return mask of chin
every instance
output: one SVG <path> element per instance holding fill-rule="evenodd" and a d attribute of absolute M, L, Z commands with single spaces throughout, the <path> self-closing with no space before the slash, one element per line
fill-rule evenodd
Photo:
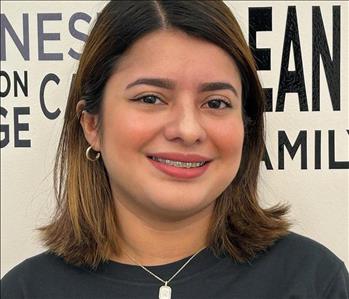
<path fill-rule="evenodd" d="M 156 211 L 161 214 L 169 216 L 171 218 L 184 218 L 200 212 L 201 211 L 207 208 L 213 204 L 212 200 L 208 202 L 207 199 L 198 200 L 198 195 L 193 198 L 184 197 L 183 195 L 174 197 L 173 194 L 170 198 L 163 197 L 160 199 L 153 202 Z"/>

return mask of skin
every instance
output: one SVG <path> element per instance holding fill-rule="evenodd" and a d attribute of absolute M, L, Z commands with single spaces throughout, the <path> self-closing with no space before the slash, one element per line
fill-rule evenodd
<path fill-rule="evenodd" d="M 224 50 L 213 44 L 190 36 L 180 31 L 156 31 L 141 38 L 132 45 L 121 59 L 119 66 L 106 84 L 103 102 L 103 117 L 101 121 L 101 131 L 97 128 L 98 116 L 83 112 L 81 123 L 86 138 L 96 151 L 100 151 L 106 167 L 116 205 L 119 224 L 121 252 L 110 256 L 112 260 L 124 263 L 135 264 L 126 256 L 125 251 L 143 265 L 158 265 L 172 262 L 193 254 L 207 243 L 207 234 L 215 200 L 234 178 L 238 170 L 241 158 L 244 132 L 241 105 L 241 81 L 238 69 L 234 61 Z M 172 152 L 200 154 L 213 160 L 207 170 L 202 176 L 191 179 L 180 179 L 169 176 L 156 169 L 148 160 L 147 153 Z M 126 88 L 132 82 L 142 77 L 153 78 L 165 78 L 174 82 L 175 86 L 171 89 L 144 84 Z M 202 82 L 226 82 L 234 86 L 235 92 L 229 89 L 202 92 L 197 89 Z M 218 101 L 218 108 L 212 108 L 208 103 L 218 99 L 229 102 L 233 107 L 228 107 L 222 102 Z M 148 94 L 155 95 L 146 99 L 152 103 L 131 100 Z M 77 107 L 79 111 L 84 104 L 82 100 Z"/>

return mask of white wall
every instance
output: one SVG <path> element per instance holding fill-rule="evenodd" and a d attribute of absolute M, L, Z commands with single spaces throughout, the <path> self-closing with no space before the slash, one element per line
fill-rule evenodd
<path fill-rule="evenodd" d="M 227 1 L 241 24 L 244 34 L 248 36 L 249 7 L 271 7 L 272 30 L 257 32 L 257 48 L 270 48 L 271 68 L 259 72 L 264 87 L 273 89 L 273 110 L 266 113 L 267 125 L 267 148 L 273 169 L 267 169 L 266 164 L 262 162 L 260 193 L 263 205 L 268 206 L 280 201 L 292 203 L 291 217 L 295 222 L 293 230 L 316 240 L 328 247 L 349 266 L 348 206 L 349 150 L 348 90 L 349 74 L 348 3 L 344 1 L 323 1 L 317 2 L 301 1 Z M 2 56 L 1 69 L 9 75 L 11 82 L 10 92 L 1 99 L 1 140 L 3 144 L 1 150 L 1 276 L 23 259 L 46 250 L 39 244 L 35 228 L 46 223 L 53 208 L 52 173 L 54 155 L 62 122 L 71 76 L 77 66 L 77 60 L 72 57 L 69 50 L 80 52 L 84 43 L 73 33 L 77 31 L 87 34 L 89 27 L 89 16 L 94 18 L 105 2 L 95 1 L 74 1 L 74 6 L 68 1 L 55 1 L 53 5 L 47 1 L 4 1 L 1 6 L 3 22 L 5 16 L 23 43 L 23 15 L 27 14 L 29 35 L 29 59 L 25 60 L 7 31 L 1 41 L 6 51 L 6 57 Z M 340 104 L 340 109 L 334 111 L 324 68 L 320 61 L 320 111 L 313 111 L 312 100 L 313 87 L 312 38 L 312 10 L 319 5 L 331 56 L 333 51 L 332 16 L 333 6 L 340 6 Z M 287 12 L 291 10 L 290 6 L 295 6 L 296 10 L 307 100 L 308 111 L 300 111 L 298 93 L 286 93 L 284 110 L 275 112 L 277 98 L 281 64 L 286 26 Z M 299 133 L 304 134 L 303 147 L 307 143 L 306 155 L 302 156 L 307 169 L 301 169 L 301 147 L 292 160 L 286 149 L 284 155 L 284 169 L 279 169 L 280 156 L 278 136 L 282 130 L 293 145 Z M 44 53 L 55 53 L 62 56 L 62 60 L 42 60 L 44 55 L 39 55 L 40 32 L 38 14 L 44 14 L 43 32 L 57 34 L 44 42 Z M 60 108 L 61 112 L 56 119 L 48 119 L 40 104 L 40 87 L 45 77 L 51 73 L 60 82 L 49 81 L 44 91 L 44 103 L 50 114 Z M 23 80 L 25 71 L 28 77 L 28 96 L 19 88 L 17 97 L 14 93 L 14 70 Z M 345 169 L 334 169 L 329 157 L 330 145 L 334 144 L 335 159 Z M 69 23 L 78 12 L 85 13 L 86 20 L 79 19 L 69 28 Z M 296 69 L 293 50 L 286 69 L 290 71 Z M 1 93 L 6 92 L 7 82 L 3 72 L 1 78 Z M 321 135 L 320 147 L 315 145 L 315 134 Z M 317 163 L 321 162 L 321 169 L 315 169 L 315 155 L 320 157 Z M 19 130 L 18 140 L 15 144 L 15 129 Z M 47 20 L 49 13 L 54 13 L 53 20 Z M 333 132 L 335 138 L 333 143 L 328 135 Z M 9 143 L 4 142 L 8 135 Z M 8 127 L 9 135 L 5 132 Z"/>

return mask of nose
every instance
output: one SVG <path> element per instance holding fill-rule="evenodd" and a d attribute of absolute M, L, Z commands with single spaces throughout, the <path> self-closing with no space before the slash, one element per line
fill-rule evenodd
<path fill-rule="evenodd" d="M 186 146 L 190 146 L 201 143 L 206 139 L 207 133 L 204 127 L 202 122 L 202 118 L 198 109 L 193 102 L 193 100 L 188 98 L 180 102 L 176 102 L 173 106 L 169 111 L 168 119 L 164 129 L 164 134 L 167 140 L 174 142 L 180 143 Z"/>

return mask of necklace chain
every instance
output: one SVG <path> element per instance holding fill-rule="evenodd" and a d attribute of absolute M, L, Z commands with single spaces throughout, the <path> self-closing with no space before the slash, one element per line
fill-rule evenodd
<path fill-rule="evenodd" d="M 139 266 L 142 268 L 154 277 L 165 284 L 165 286 L 182 271 L 186 266 L 198 253 L 202 251 L 205 247 L 204 247 L 200 249 L 186 261 L 183 265 L 171 278 L 166 281 L 161 278 L 148 269 L 144 266 L 139 263 L 133 258 L 130 256 L 125 252 L 126 255 L 134 262 Z"/>

